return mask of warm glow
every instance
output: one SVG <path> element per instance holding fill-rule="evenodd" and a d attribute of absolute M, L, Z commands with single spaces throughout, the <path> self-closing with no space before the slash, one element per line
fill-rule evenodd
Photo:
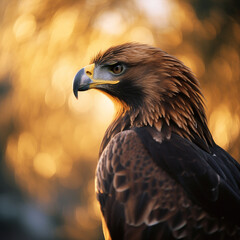
<path fill-rule="evenodd" d="M 238 115 L 234 114 L 232 115 L 229 110 L 227 106 L 222 104 L 211 114 L 209 122 L 209 126 L 212 131 L 213 136 L 217 144 L 221 146 L 226 149 L 232 141 L 234 141 L 239 134 L 240 130 L 240 120 Z"/>
<path fill-rule="evenodd" d="M 49 87 L 46 92 L 45 97 L 45 101 L 46 105 L 53 109 L 58 108 L 64 105 L 65 101 L 65 94 L 64 89 L 54 89 L 51 87 Z"/>
<path fill-rule="evenodd" d="M 163 0 L 146 0 L 148 1 L 142 0 L 136 0 L 136 4 L 139 6 L 140 10 L 144 12 L 152 23 L 153 24 L 162 28 L 170 26 L 169 25 L 169 20 L 171 13 L 172 2 L 171 1 Z"/>
<path fill-rule="evenodd" d="M 19 136 L 18 143 L 18 150 L 19 158 L 23 159 L 32 159 L 35 155 L 37 151 L 37 144 L 36 140 L 32 134 L 30 133 L 24 132 Z"/>
<path fill-rule="evenodd" d="M 91 110 L 93 105 L 93 99 L 94 97 L 92 92 L 84 92 L 80 94 L 79 95 L 77 100 L 73 94 L 72 93 L 69 97 L 69 99 L 68 103 L 69 107 L 73 112 L 78 113 L 80 114 L 85 113 Z"/>
<path fill-rule="evenodd" d="M 27 38 L 32 36 L 36 28 L 36 23 L 35 18 L 33 15 L 29 14 L 24 14 L 20 16 L 16 21 L 13 28 L 14 33 L 17 40 L 18 41 L 24 40 Z"/>
<path fill-rule="evenodd" d="M 141 26 L 139 26 L 132 29 L 129 35 L 129 41 L 136 41 L 152 45 L 154 44 L 154 38 L 152 33 L 148 28 Z"/>
<path fill-rule="evenodd" d="M 205 72 L 205 66 L 203 62 L 197 55 L 193 53 L 189 53 L 189 55 L 177 55 L 177 58 L 181 60 L 184 64 L 188 66 L 191 70 L 197 77 L 197 78 L 202 77 L 202 76 Z"/>
<path fill-rule="evenodd" d="M 0 2 L 1 15 L 0 54 L 0 142 L 2 166 L 8 166 L 1 171 L 6 175 L 0 177 L 15 185 L 10 189 L 16 189 L 21 193 L 22 201 L 26 206 L 30 200 L 44 206 L 51 219 L 63 218 L 55 225 L 51 225 L 57 237 L 48 239 L 82 239 L 100 239 L 100 214 L 94 191 L 94 175 L 100 144 L 105 131 L 114 116 L 114 105 L 107 96 L 96 90 L 79 92 L 78 101 L 73 94 L 72 87 L 74 76 L 81 68 L 89 64 L 92 58 L 101 50 L 103 51 L 111 46 L 129 41 L 145 43 L 156 46 L 177 57 L 190 67 L 199 80 L 206 96 L 206 103 L 210 129 L 216 142 L 227 150 L 231 150 L 235 157 L 239 157 L 240 153 L 239 147 L 240 121 L 239 87 L 240 83 L 240 55 L 239 51 L 240 35 L 240 25 L 231 16 L 225 15 L 214 6 L 209 11 L 194 9 L 193 1 L 161 0 L 143 0 L 123 1 L 103 0 L 96 1 L 36 0 L 24 0 L 18 1 L 9 0 Z M 204 18 L 201 11 L 208 12 Z"/>
<path fill-rule="evenodd" d="M 123 18 L 120 13 L 109 11 L 110 12 L 105 12 L 101 15 L 100 15 L 96 21 L 95 25 L 96 29 L 99 29 L 104 32 L 111 35 L 118 35 L 123 33 L 126 27 L 124 23 Z"/>
<path fill-rule="evenodd" d="M 73 32 L 77 19 L 78 15 L 78 13 L 77 9 L 73 8 L 68 8 L 70 9 L 59 10 L 55 15 L 52 21 L 50 28 L 51 35 L 51 39 L 50 40 L 52 44 L 62 43 L 67 41 Z"/>
<path fill-rule="evenodd" d="M 53 176 L 56 172 L 56 164 L 54 160 L 49 154 L 45 153 L 38 153 L 36 157 L 34 159 L 33 165 L 36 172 L 42 176 L 46 178 L 49 178 Z"/>

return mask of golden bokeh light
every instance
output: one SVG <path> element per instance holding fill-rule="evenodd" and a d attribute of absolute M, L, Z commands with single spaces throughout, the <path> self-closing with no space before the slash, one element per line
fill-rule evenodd
<path fill-rule="evenodd" d="M 145 13 L 147 17 L 150 21 L 152 25 L 157 26 L 161 28 L 165 28 L 169 27 L 171 13 L 173 12 L 172 9 L 172 1 L 162 0 L 150 0 L 146 1 L 142 0 L 135 0 L 137 6 L 140 10 L 140 11 Z"/>
<path fill-rule="evenodd" d="M 95 24 L 95 28 L 96 28 L 98 32 L 99 30 L 103 32 L 104 33 L 111 35 L 119 35 L 123 33 L 126 29 L 126 24 L 125 26 L 124 20 L 120 13 L 112 11 L 108 11 L 110 12 L 105 12 L 100 15 L 97 19 Z"/>
<path fill-rule="evenodd" d="M 20 1 L 10 0 L 0 2 L 1 33 L 0 38 L 0 128 L 1 134 L 0 138 L 5 166 L 4 173 L 18 188 L 25 202 L 34 201 L 43 206 L 49 219 L 61 218 L 61 221 L 55 221 L 52 228 L 55 235 L 47 239 L 102 239 L 99 210 L 94 191 L 94 174 L 98 156 L 98 151 L 104 132 L 114 116 L 114 105 L 107 96 L 95 90 L 79 93 L 77 101 L 72 92 L 72 84 L 75 74 L 83 67 L 89 64 L 93 56 L 111 46 L 129 41 L 145 43 L 156 46 L 177 57 L 189 67 L 200 81 L 205 96 L 210 129 L 217 143 L 239 159 L 240 129 L 240 106 L 239 102 L 240 82 L 240 53 L 239 49 L 240 37 L 240 26 L 233 16 L 229 16 L 213 6 L 204 10 L 193 1 L 163 0 L 145 0 L 117 1 L 111 0 L 89 1 L 85 0 L 75 1 L 24 0 Z"/>
<path fill-rule="evenodd" d="M 72 111 L 75 113 L 81 114 L 89 112 L 92 109 L 93 105 L 93 98 L 94 100 L 93 92 L 83 92 L 81 95 L 80 93 L 77 100 L 73 94 L 72 94 L 69 96 L 68 105 L 71 111 Z"/>
<path fill-rule="evenodd" d="M 32 159 L 35 155 L 37 151 L 37 144 L 36 140 L 32 134 L 30 133 L 24 132 L 19 136 L 18 143 L 18 149 L 19 157 L 23 159 Z"/>
<path fill-rule="evenodd" d="M 212 133 L 216 143 L 223 147 L 225 149 L 227 149 L 232 142 L 236 140 L 236 139 L 239 135 L 240 131 L 240 120 L 239 115 L 235 114 L 231 114 L 231 113 L 226 105 L 222 104 L 215 109 L 211 115 L 209 121 L 209 126 L 212 130 Z"/>
<path fill-rule="evenodd" d="M 32 36 L 36 29 L 36 21 L 34 15 L 30 14 L 24 14 L 17 18 L 17 19 L 13 27 L 13 31 L 17 41 L 22 41 L 27 39 L 28 38 Z"/>
<path fill-rule="evenodd" d="M 232 80 L 232 70 L 229 63 L 226 59 L 219 57 L 217 58 L 213 61 L 213 71 L 215 72 L 216 76 L 220 77 L 219 75 L 221 74 L 221 77 L 224 79 L 224 81 L 228 81 L 228 82 Z M 220 68 L 222 69 L 221 73 L 219 71 L 219 67 Z"/>
<path fill-rule="evenodd" d="M 58 44 L 63 44 L 67 42 L 73 32 L 75 24 L 76 24 L 78 15 L 79 13 L 77 9 L 75 8 L 70 8 L 66 9 L 59 9 L 55 14 L 52 20 L 49 30 L 51 36 L 50 37 L 50 46 L 54 45 L 57 47 Z"/>
<path fill-rule="evenodd" d="M 45 97 L 45 101 L 46 105 L 50 107 L 52 109 L 59 108 L 63 106 L 66 98 L 64 89 L 54 89 L 53 87 L 49 87 L 46 92 Z"/>
<path fill-rule="evenodd" d="M 47 153 L 38 153 L 34 159 L 33 162 L 34 169 L 37 173 L 46 178 L 51 178 L 56 172 L 56 164 L 52 156 Z"/>
<path fill-rule="evenodd" d="M 140 26 L 138 26 L 134 28 L 130 31 L 129 37 L 129 41 L 135 42 L 136 41 L 152 45 L 154 44 L 154 38 L 152 32 L 146 27 Z"/>

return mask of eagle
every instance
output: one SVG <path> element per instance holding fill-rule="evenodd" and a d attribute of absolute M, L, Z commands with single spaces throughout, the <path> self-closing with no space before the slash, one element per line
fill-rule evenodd
<path fill-rule="evenodd" d="M 240 164 L 224 150 L 215 143 L 207 125 L 204 103 L 198 80 L 188 67 L 176 58 L 156 47 L 138 43 L 125 43 L 111 48 L 96 55 L 91 64 L 81 69 L 74 78 L 73 87 L 74 96 L 78 97 L 78 92 L 93 89 L 99 90 L 108 96 L 114 102 L 116 110 L 115 118 L 107 129 L 101 144 L 96 172 L 96 195 L 100 205 L 104 235 L 106 240 L 173 240 L 178 239 L 201 240 L 240 239 Z"/>

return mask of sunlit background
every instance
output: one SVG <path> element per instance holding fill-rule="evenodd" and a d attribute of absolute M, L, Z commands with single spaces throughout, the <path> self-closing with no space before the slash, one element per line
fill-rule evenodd
<path fill-rule="evenodd" d="M 236 159 L 240 160 L 240 67 L 240 47 L 239 2 L 226 0 L 219 1 L 209 0 L 182 1 L 178 0 L 100 0 L 55 0 L 0 0 L 0 7 L 0 217 L 0 239 L 27 240 L 103 239 L 101 228 L 99 211 L 94 192 L 94 173 L 97 162 L 99 146 L 105 130 L 110 122 L 114 112 L 113 105 L 106 96 L 94 90 L 80 93 L 78 102 L 74 97 L 72 91 L 72 80 L 79 69 L 89 63 L 90 59 L 100 51 L 106 49 L 110 46 L 129 41 L 145 43 L 156 46 L 176 56 L 192 69 L 200 81 L 205 96 L 209 126 L 216 142 L 231 153 Z"/>

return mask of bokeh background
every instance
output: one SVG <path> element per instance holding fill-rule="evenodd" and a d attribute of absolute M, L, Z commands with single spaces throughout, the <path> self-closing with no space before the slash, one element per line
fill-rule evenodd
<path fill-rule="evenodd" d="M 98 149 L 105 130 L 111 120 L 114 110 L 111 101 L 104 95 L 94 90 L 80 93 L 78 102 L 74 97 L 72 91 L 72 80 L 79 69 L 89 63 L 90 59 L 100 51 L 106 49 L 110 46 L 129 41 L 140 42 L 156 46 L 176 56 L 194 71 L 201 83 L 206 102 L 209 126 L 217 143 L 231 153 L 236 159 L 240 160 L 240 46 L 240 2 L 231 0 L 190 0 L 186 1 L 174 0 L 56 0 L 0 0 L 0 239 L 19 240 L 28 240 L 103 239 L 101 228 L 99 211 L 94 192 L 94 175 L 98 154 Z"/>

